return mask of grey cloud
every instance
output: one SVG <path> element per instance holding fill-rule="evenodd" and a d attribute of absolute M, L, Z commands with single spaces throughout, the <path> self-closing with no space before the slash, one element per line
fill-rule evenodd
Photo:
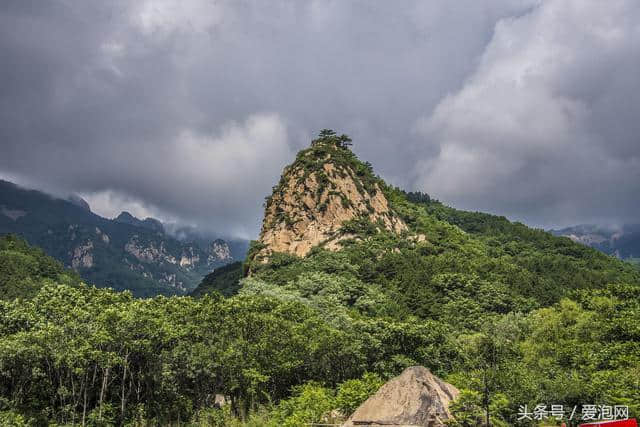
<path fill-rule="evenodd" d="M 637 221 L 640 189 L 640 154 L 638 113 L 640 109 L 640 87 L 636 76 L 640 75 L 640 35 L 637 24 L 640 13 L 639 3 L 622 1 L 609 3 L 567 1 L 563 2 L 545 2 L 525 15 L 500 21 L 476 69 L 462 88 L 441 101 L 434 113 L 418 121 L 419 134 L 438 144 L 438 155 L 421 161 L 416 168 L 419 182 L 425 187 L 437 189 L 444 200 L 463 207 L 499 212 L 543 226 L 593 221 L 616 222 Z"/>
<path fill-rule="evenodd" d="M 631 192 L 637 190 L 637 174 L 630 169 L 638 151 L 630 136 L 638 131 L 637 114 L 637 40 L 631 36 L 638 14 L 631 1 L 616 3 L 616 7 L 591 6 L 557 11 L 558 23 L 543 15 L 552 6 L 536 1 L 449 2 L 293 1 L 253 2 L 246 1 L 168 0 L 130 2 L 123 1 L 5 2 L 0 7 L 0 145 L 0 173 L 56 192 L 80 192 L 106 215 L 122 207 L 176 221 L 189 222 L 227 234 L 254 236 L 261 220 L 261 204 L 282 169 L 319 129 L 329 127 L 353 136 L 356 152 L 392 183 L 424 191 L 464 207 L 502 212 L 536 223 L 566 219 L 577 209 L 587 215 L 617 218 L 637 212 Z M 616 191 L 625 205 L 603 207 Z M 591 179 L 580 176 L 582 167 L 601 169 Z M 610 198 L 593 198 L 587 188 L 598 188 Z M 508 86 L 520 73 L 523 90 Z M 579 29 L 597 21 L 592 34 Z M 616 170 L 627 174 L 627 183 L 616 177 Z M 552 37 L 536 42 L 536 35 L 549 33 Z M 546 49 L 563 60 L 539 54 Z M 510 39 L 520 44 L 509 49 Z"/>

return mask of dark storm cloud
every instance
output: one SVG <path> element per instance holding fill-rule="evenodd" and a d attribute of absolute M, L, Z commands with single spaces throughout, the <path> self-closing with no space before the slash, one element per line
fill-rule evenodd
<path fill-rule="evenodd" d="M 416 170 L 421 184 L 428 188 L 437 188 L 444 198 L 462 207 L 507 213 L 541 225 L 566 224 L 581 222 L 637 222 L 640 205 L 640 127 L 640 25 L 640 3 L 631 1 L 597 2 L 564 1 L 544 2 L 528 14 L 499 22 L 478 66 L 462 88 L 441 101 L 435 111 L 418 124 L 419 131 L 426 139 L 438 143 L 439 155 L 421 160 Z"/>
<path fill-rule="evenodd" d="M 228 234 L 254 236 L 261 217 L 261 203 L 283 168 L 320 128 L 330 127 L 353 136 L 356 151 L 392 183 L 424 191 L 461 206 L 501 212 L 537 224 L 598 218 L 614 221 L 628 220 L 637 212 L 638 174 L 638 59 L 638 11 L 634 2 L 445 1 L 413 2 L 276 1 L 272 2 L 158 0 L 129 2 L 4 2 L 0 8 L 0 107 L 1 175 L 53 191 L 83 193 L 100 213 L 113 215 L 123 207 L 145 214 L 194 223 Z"/>

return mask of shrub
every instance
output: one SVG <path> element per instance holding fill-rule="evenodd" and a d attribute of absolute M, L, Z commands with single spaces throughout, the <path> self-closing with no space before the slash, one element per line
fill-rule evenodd
<path fill-rule="evenodd" d="M 329 420 L 331 411 L 335 406 L 335 399 L 333 391 L 314 382 L 310 382 L 301 386 L 295 387 L 291 398 L 280 401 L 274 412 L 272 422 L 274 426 L 291 427 L 296 427 L 310 423 L 316 423 Z"/>
<path fill-rule="evenodd" d="M 339 386 L 336 398 L 336 405 L 340 412 L 347 416 L 351 414 L 368 398 L 372 395 L 382 386 L 384 382 L 379 375 L 371 373 L 365 373 L 361 379 L 355 379 L 346 381 Z"/>

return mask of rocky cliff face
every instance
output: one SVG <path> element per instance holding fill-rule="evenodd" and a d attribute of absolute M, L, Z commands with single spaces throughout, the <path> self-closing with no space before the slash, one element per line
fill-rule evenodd
<path fill-rule="evenodd" d="M 165 248 L 164 242 L 160 241 L 158 245 L 156 242 L 141 243 L 138 235 L 134 234 L 124 246 L 124 251 L 132 255 L 138 260 L 142 262 L 149 263 L 153 262 L 158 263 L 167 262 L 171 264 L 176 264 L 177 262 L 176 258 L 167 252 Z"/>
<path fill-rule="evenodd" d="M 367 222 L 379 231 L 384 230 L 400 233 L 408 229 L 406 224 L 393 212 L 382 190 L 383 182 L 373 175 L 370 165 L 360 162 L 348 148 L 348 138 L 325 131 L 318 139 L 314 140 L 311 147 L 300 152 L 293 164 L 285 168 L 279 184 L 274 188 L 273 193 L 266 201 L 265 214 L 259 241 L 261 248 L 257 256 L 264 261 L 274 252 L 282 252 L 304 257 L 314 246 L 321 246 L 330 250 L 340 249 L 342 240 L 355 237 L 349 230 L 348 224 L 356 222 Z"/>
<path fill-rule="evenodd" d="M 153 279 L 184 292 L 193 288 L 193 283 L 188 279 L 192 277 L 198 277 L 231 260 L 229 248 L 226 242 L 220 239 L 215 240 L 205 249 L 194 243 L 181 242 L 179 243 L 165 236 L 133 234 L 124 246 L 124 251 L 135 259 L 138 263 L 130 259 L 128 263 L 130 270 L 142 272 L 145 277 Z M 162 270 L 157 270 L 157 266 L 164 266 Z M 178 269 L 170 274 L 171 269 Z"/>

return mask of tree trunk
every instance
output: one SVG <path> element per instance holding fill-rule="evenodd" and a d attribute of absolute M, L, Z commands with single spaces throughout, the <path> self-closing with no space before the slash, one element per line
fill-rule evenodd
<path fill-rule="evenodd" d="M 82 426 L 84 427 L 86 422 L 86 416 L 87 398 L 88 380 L 87 375 L 87 371 L 85 370 L 84 388 L 83 399 L 83 403 L 82 422 Z"/>
<path fill-rule="evenodd" d="M 126 402 L 125 395 L 125 387 L 127 370 L 128 362 L 128 352 L 125 356 L 124 360 L 123 369 L 122 385 L 121 392 L 121 421 L 124 422 L 125 400 Z"/>
<path fill-rule="evenodd" d="M 110 368 L 108 366 L 104 371 L 102 384 L 99 399 L 99 414 L 98 419 L 102 421 L 102 408 L 104 397 L 106 391 L 108 380 Z"/>
<path fill-rule="evenodd" d="M 483 376 L 484 382 L 484 395 L 483 402 L 485 407 L 486 417 L 486 427 L 490 427 L 490 419 L 489 404 L 490 400 L 487 376 L 487 372 L 485 371 Z"/>

